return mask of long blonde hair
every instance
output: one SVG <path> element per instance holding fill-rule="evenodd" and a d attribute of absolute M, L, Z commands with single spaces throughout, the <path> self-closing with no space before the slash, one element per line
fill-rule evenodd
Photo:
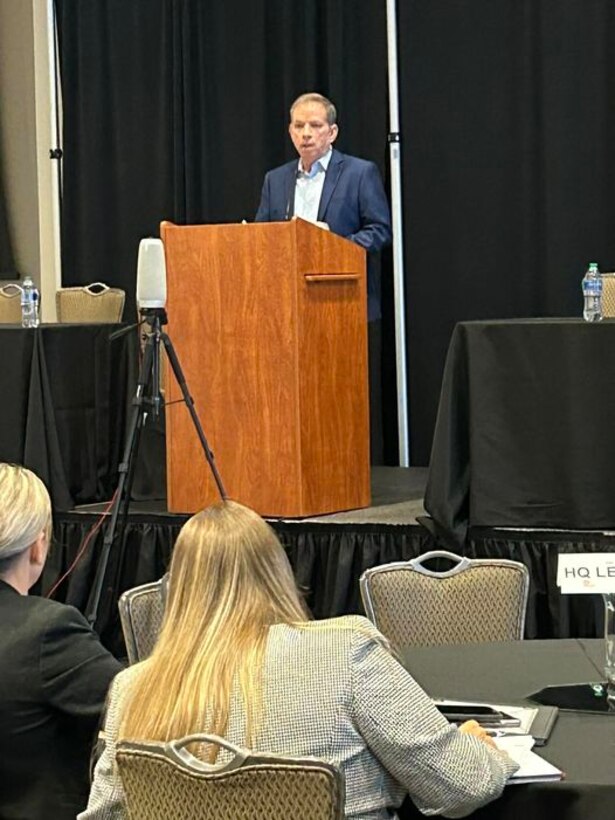
<path fill-rule="evenodd" d="M 125 738 L 167 740 L 205 730 L 224 736 L 228 723 L 233 685 L 238 683 L 246 717 L 246 744 L 252 745 L 261 712 L 261 673 L 268 630 L 272 624 L 303 623 L 308 620 L 307 611 L 297 591 L 289 561 L 274 531 L 253 511 L 235 502 L 227 501 L 212 506 L 189 519 L 180 532 L 173 551 L 167 607 L 161 633 L 151 657 L 145 661 L 130 693 L 120 725 L 119 736 Z"/>

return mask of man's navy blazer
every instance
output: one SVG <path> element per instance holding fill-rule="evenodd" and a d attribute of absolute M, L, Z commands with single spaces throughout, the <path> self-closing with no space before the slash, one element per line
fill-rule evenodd
<path fill-rule="evenodd" d="M 391 242 L 391 227 L 389 207 L 379 170 L 374 163 L 344 154 L 334 149 L 327 169 L 317 219 L 327 223 L 331 231 L 362 246 L 370 253 L 378 251 Z M 289 220 L 294 214 L 294 194 L 298 168 L 298 159 L 267 172 L 264 180 L 259 207 L 255 218 L 256 222 Z M 368 318 L 372 320 L 380 317 L 379 285 L 368 256 Z"/>

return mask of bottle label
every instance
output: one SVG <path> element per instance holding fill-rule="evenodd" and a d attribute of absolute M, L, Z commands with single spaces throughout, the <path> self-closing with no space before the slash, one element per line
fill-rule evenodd
<path fill-rule="evenodd" d="M 601 278 L 588 278 L 583 281 L 583 291 L 585 295 L 590 296 L 600 296 L 602 293 L 602 282 Z"/>

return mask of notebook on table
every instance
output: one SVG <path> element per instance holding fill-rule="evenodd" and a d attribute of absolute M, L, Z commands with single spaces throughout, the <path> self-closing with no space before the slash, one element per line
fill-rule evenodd
<path fill-rule="evenodd" d="M 520 765 L 518 769 L 509 779 L 507 783 L 513 785 L 527 783 L 557 781 L 563 779 L 563 772 L 551 763 L 532 751 L 534 740 L 530 735 L 509 735 L 493 739 L 495 744 Z"/>

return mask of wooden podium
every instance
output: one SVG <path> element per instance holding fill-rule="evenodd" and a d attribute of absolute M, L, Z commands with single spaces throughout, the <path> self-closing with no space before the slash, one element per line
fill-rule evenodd
<path fill-rule="evenodd" d="M 355 244 L 298 218 L 290 222 L 187 226 L 161 223 L 167 266 L 168 331 L 179 358 L 191 394 L 228 495 L 267 516 L 283 517 L 306 516 L 368 506 L 370 495 L 365 251 Z M 218 499 L 216 488 L 185 405 L 178 402 L 182 397 L 171 373 L 167 373 L 166 415 L 168 510 L 175 512 L 194 512 Z"/>

